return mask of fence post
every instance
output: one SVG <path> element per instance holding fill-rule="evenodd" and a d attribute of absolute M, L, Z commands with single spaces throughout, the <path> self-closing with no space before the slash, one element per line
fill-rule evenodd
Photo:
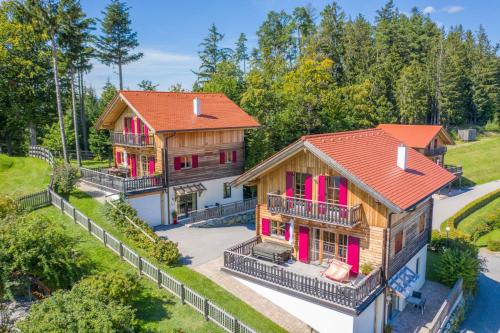
<path fill-rule="evenodd" d="M 138 256 L 138 267 L 139 275 L 142 275 L 142 257 L 140 256 Z"/>
<path fill-rule="evenodd" d="M 75 225 L 77 223 L 76 214 L 76 209 L 77 208 L 73 207 L 73 218 Z"/>
<path fill-rule="evenodd" d="M 119 245 L 119 253 L 120 259 L 124 260 L 123 259 L 123 244 L 120 240 Z"/>
<path fill-rule="evenodd" d="M 159 268 L 157 268 L 157 278 L 158 288 L 161 288 L 162 286 L 162 278 L 161 269 Z"/>
<path fill-rule="evenodd" d="M 91 219 L 89 218 L 87 218 L 87 228 L 90 235 L 91 233 Z"/>
<path fill-rule="evenodd" d="M 183 304 L 185 304 L 185 288 L 184 284 L 181 284 L 181 288 L 180 292 L 181 302 Z"/>
<path fill-rule="evenodd" d="M 64 201 L 62 197 L 61 196 L 60 204 L 61 202 L 61 206 L 60 209 L 61 207 L 61 212 L 64 213 Z"/>
<path fill-rule="evenodd" d="M 106 247 L 107 244 L 107 234 L 105 230 L 103 229 L 102 228 L 103 232 L 103 242 Z"/>
<path fill-rule="evenodd" d="M 206 321 L 210 320 L 209 319 L 209 306 L 208 299 L 206 298 L 204 298 L 204 316 Z"/>
<path fill-rule="evenodd" d="M 233 327 L 233 331 L 234 333 L 238 333 L 239 331 L 239 323 L 237 319 L 238 318 L 234 318 Z"/>

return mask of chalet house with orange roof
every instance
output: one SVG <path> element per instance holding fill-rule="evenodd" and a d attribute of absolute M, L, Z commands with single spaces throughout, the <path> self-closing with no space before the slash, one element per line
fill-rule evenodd
<path fill-rule="evenodd" d="M 257 292 L 286 309 L 319 332 L 383 332 L 384 325 L 406 306 L 412 293 L 420 289 L 425 281 L 427 250 L 432 224 L 433 194 L 454 180 L 455 176 L 381 128 L 337 133 L 305 136 L 249 170 L 232 182 L 234 186 L 257 186 L 256 237 L 225 250 L 223 270 L 236 276 Z"/>
<path fill-rule="evenodd" d="M 445 155 L 447 151 L 447 145 L 455 145 L 454 141 L 446 129 L 440 125 L 416 125 L 394 124 L 381 124 L 376 127 L 383 130 L 401 141 L 407 145 L 423 154 L 433 161 L 457 176 L 462 176 L 462 167 L 448 164 L 445 163 Z"/>
<path fill-rule="evenodd" d="M 232 203 L 243 200 L 243 192 L 241 188 L 233 188 L 229 184 L 243 172 L 244 160 L 244 130 L 259 127 L 259 123 L 241 109 L 223 94 L 131 91 L 119 91 L 95 124 L 97 129 L 109 131 L 113 148 L 114 168 L 102 170 L 91 170 L 82 168 L 82 179 L 124 193 L 131 204 L 138 212 L 139 216 L 152 225 L 176 223 L 177 218 L 188 217 L 191 213 L 210 207 Z"/>

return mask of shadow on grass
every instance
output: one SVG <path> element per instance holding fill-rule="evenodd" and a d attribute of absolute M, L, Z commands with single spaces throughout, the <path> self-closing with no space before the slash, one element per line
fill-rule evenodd
<path fill-rule="evenodd" d="M 133 303 L 134 307 L 137 311 L 136 315 L 138 319 L 144 322 L 156 322 L 172 318 L 171 317 L 171 313 L 166 309 L 170 306 L 174 306 L 175 302 L 173 296 L 161 295 L 154 295 L 152 291 L 145 289 L 141 294 L 138 299 Z"/>

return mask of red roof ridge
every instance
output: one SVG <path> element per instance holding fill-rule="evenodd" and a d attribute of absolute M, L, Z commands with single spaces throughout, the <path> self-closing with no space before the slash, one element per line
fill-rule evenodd
<path fill-rule="evenodd" d="M 371 128 L 369 129 L 351 130 L 340 132 L 328 133 L 308 135 L 301 136 L 301 141 L 306 141 L 310 139 L 315 139 L 323 137 L 330 138 L 331 142 L 338 140 L 360 137 L 372 135 L 380 135 L 384 130 L 377 128 Z M 328 141 L 324 139 L 323 142 Z"/>
<path fill-rule="evenodd" d="M 170 94 L 175 95 L 173 94 L 182 95 L 205 95 L 222 96 L 220 97 L 225 96 L 224 93 L 206 92 L 185 92 L 165 91 L 154 91 L 134 90 L 119 90 L 119 93 L 140 93 L 161 94 Z"/>

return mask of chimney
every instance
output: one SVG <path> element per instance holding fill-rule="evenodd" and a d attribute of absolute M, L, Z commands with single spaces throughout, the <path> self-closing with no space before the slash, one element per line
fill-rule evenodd
<path fill-rule="evenodd" d="M 200 116 L 201 114 L 201 103 L 198 97 L 195 97 L 193 100 L 193 112 L 196 116 Z"/>
<path fill-rule="evenodd" d="M 407 147 L 404 145 L 402 144 L 398 146 L 397 155 L 397 166 L 403 170 L 406 170 L 407 168 Z"/>

